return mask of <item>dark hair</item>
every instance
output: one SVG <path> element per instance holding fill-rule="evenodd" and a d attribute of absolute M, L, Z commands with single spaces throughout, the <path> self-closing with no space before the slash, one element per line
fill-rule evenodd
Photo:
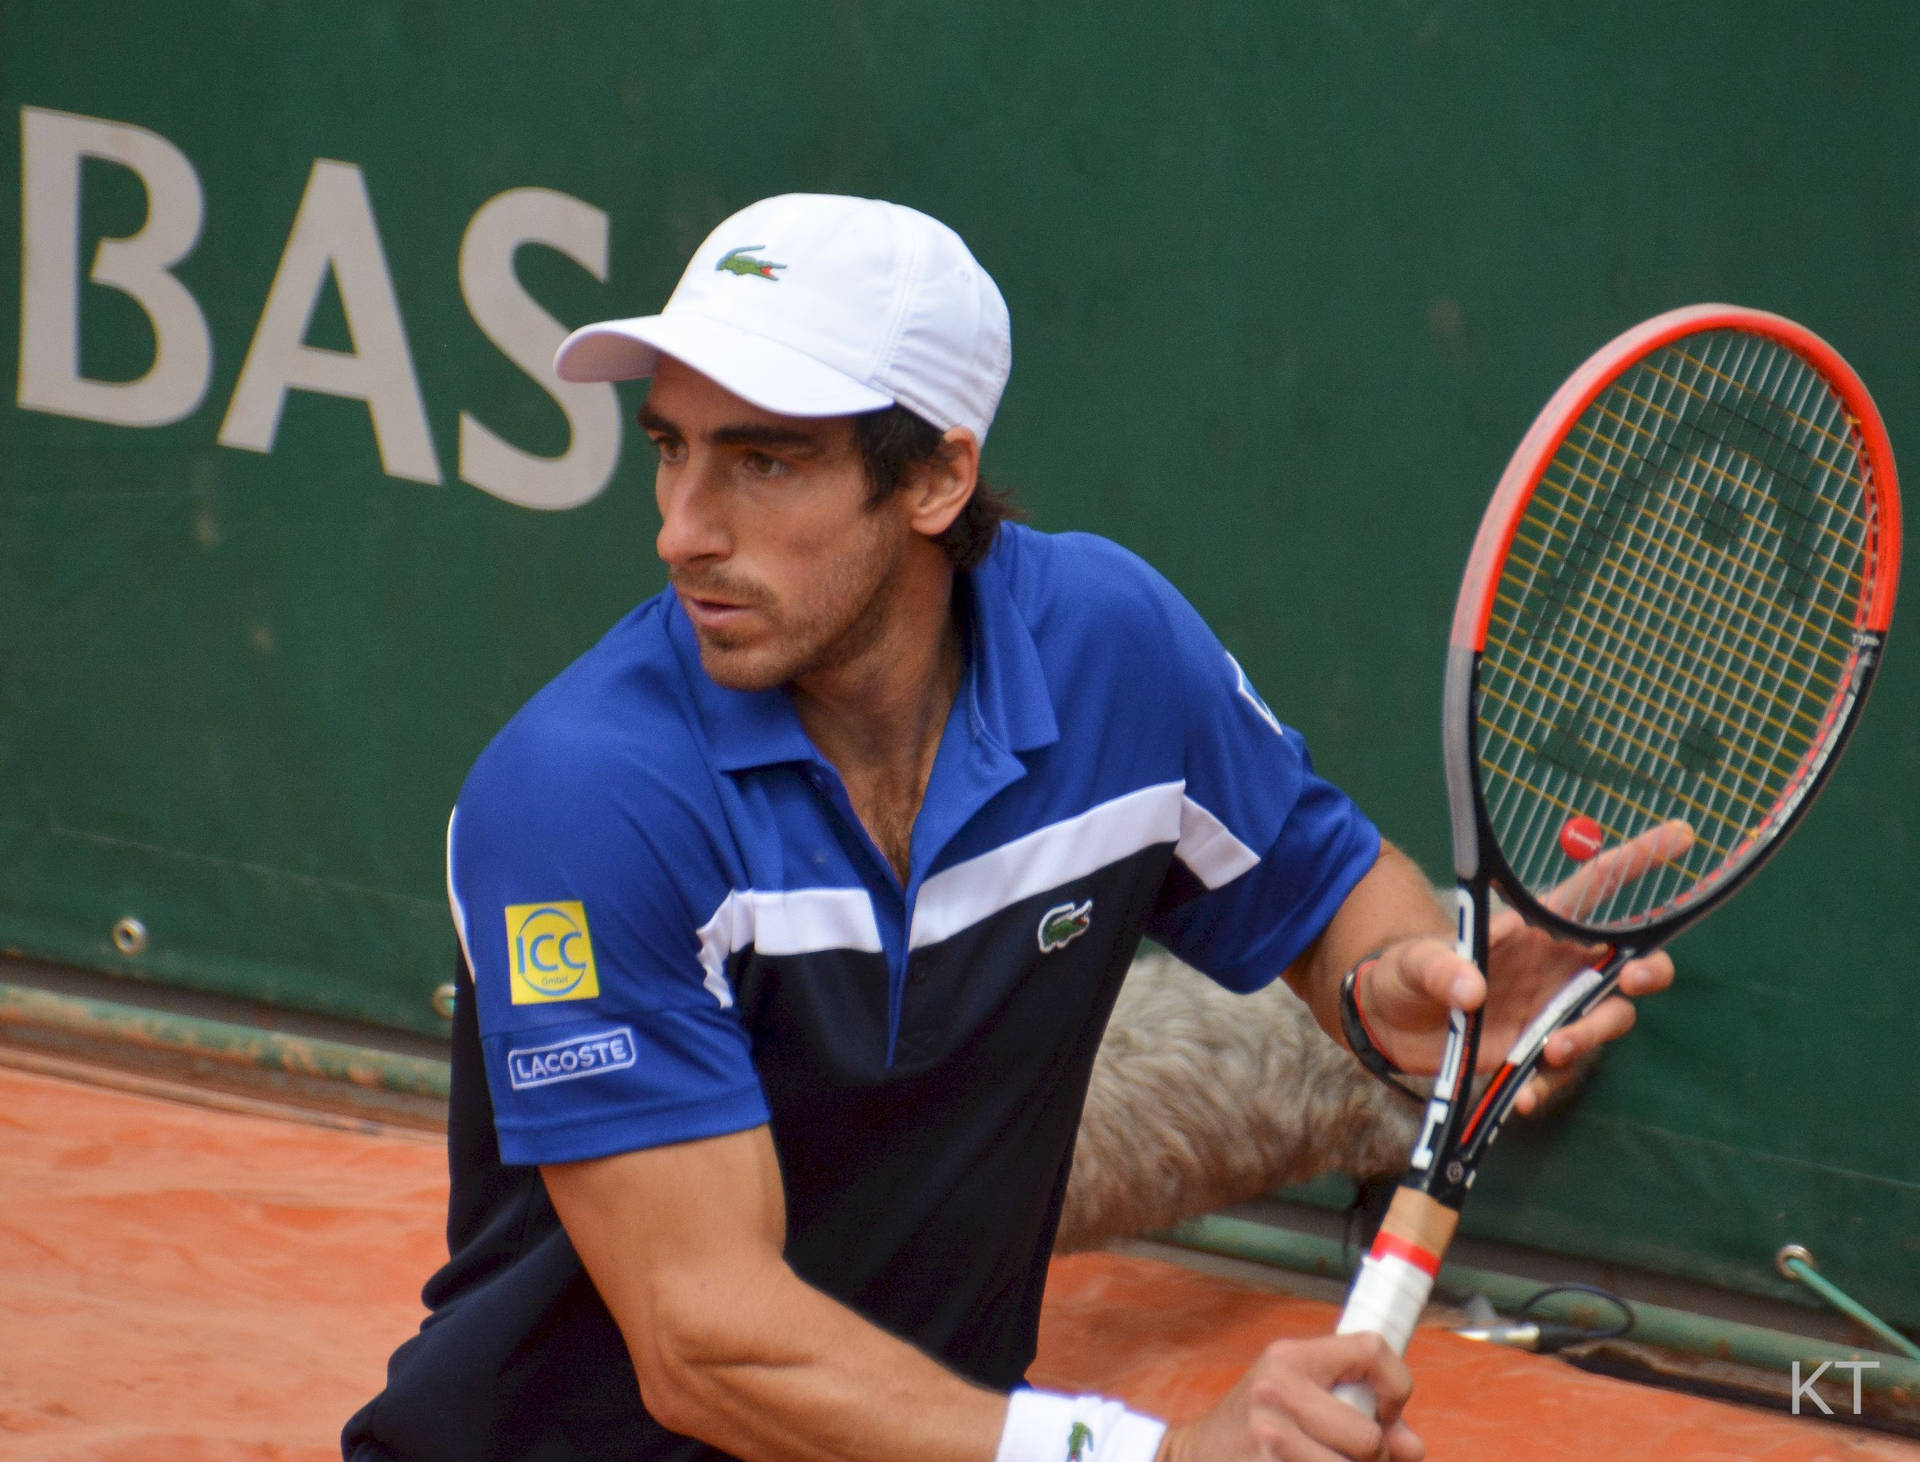
<path fill-rule="evenodd" d="M 854 435 L 869 486 L 869 503 L 874 506 L 904 486 L 910 469 L 937 456 L 943 437 L 941 430 L 903 406 L 896 405 L 853 417 Z M 1024 520 L 1026 514 L 1017 503 L 1012 490 L 992 487 L 982 474 L 966 506 L 937 540 L 957 569 L 970 569 L 986 557 L 1001 522 Z"/>

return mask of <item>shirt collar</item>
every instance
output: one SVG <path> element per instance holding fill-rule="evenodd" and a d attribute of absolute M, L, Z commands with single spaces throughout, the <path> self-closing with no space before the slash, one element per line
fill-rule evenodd
<path fill-rule="evenodd" d="M 968 617 L 968 663 L 960 691 L 971 738 L 1016 754 L 1057 742 L 1059 731 L 1038 651 L 1009 585 L 1005 564 L 1008 534 L 1003 531 L 986 561 L 959 577 Z M 731 773 L 779 763 L 820 761 L 783 688 L 748 693 L 719 686 L 701 667 L 695 634 L 670 587 L 663 594 L 669 637 L 680 660 L 717 769 Z"/>
<path fill-rule="evenodd" d="M 970 619 L 971 663 L 962 694 L 969 694 L 970 730 L 1016 753 L 1031 751 L 1058 741 L 1059 732 L 1049 688 L 1030 627 L 1015 600 L 1008 576 L 1012 531 L 1002 527 L 992 551 L 980 565 L 962 577 Z"/>

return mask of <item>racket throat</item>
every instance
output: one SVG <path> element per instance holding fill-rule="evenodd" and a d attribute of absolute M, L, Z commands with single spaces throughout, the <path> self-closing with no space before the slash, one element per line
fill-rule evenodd
<path fill-rule="evenodd" d="M 1402 1186 L 1430 1197 L 1457 1211 L 1472 1180 L 1472 1168 L 1457 1157 L 1460 1137 L 1467 1123 L 1472 1074 L 1477 1063 L 1481 1023 L 1479 1015 L 1452 1009 L 1440 1063 Z M 1456 948 L 1484 972 L 1487 958 L 1486 914 L 1489 888 L 1484 875 L 1462 879 L 1456 894 Z"/>

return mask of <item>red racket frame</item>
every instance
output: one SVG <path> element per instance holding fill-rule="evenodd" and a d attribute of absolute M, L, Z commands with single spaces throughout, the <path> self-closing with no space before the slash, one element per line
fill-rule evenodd
<path fill-rule="evenodd" d="M 1897 588 L 1901 533 L 1897 480 L 1890 441 L 1880 415 L 1860 377 L 1830 345 L 1798 323 L 1764 311 L 1723 304 L 1701 304 L 1658 315 L 1619 335 L 1582 364 L 1549 399 L 1516 449 L 1482 518 L 1457 601 L 1449 643 L 1456 649 L 1483 651 L 1498 578 L 1492 569 L 1504 562 L 1516 529 L 1541 478 L 1568 431 L 1593 401 L 1637 360 L 1685 335 L 1715 329 L 1744 330 L 1770 337 L 1806 359 L 1835 387 L 1860 430 L 1884 509 L 1868 551 L 1876 561 L 1874 594 L 1865 606 L 1860 628 L 1884 633 L 1890 624 Z M 1896 566 L 1892 574 L 1878 572 L 1884 563 Z"/>

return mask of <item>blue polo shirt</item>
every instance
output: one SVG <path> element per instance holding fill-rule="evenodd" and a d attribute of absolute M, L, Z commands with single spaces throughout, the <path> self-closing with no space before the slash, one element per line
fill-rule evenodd
<path fill-rule="evenodd" d="M 449 888 L 465 971 L 456 1018 L 449 1265 L 427 1285 L 430 1319 L 391 1363 L 388 1388 L 347 1429 L 374 1456 L 720 1457 L 647 1417 L 621 1340 L 554 1218 L 535 1167 L 769 1125 L 781 1162 L 795 1272 L 975 1380 L 1017 1385 L 1033 1355 L 1041 1291 L 1090 1067 L 1120 982 L 1143 933 L 1237 991 L 1264 986 L 1307 946 L 1378 854 L 1378 834 L 1346 797 L 1314 774 L 1301 738 L 1277 719 L 1190 605 L 1144 562 L 1104 539 L 1008 527 L 958 589 L 966 667 L 912 835 L 909 877 L 899 880 L 857 819 L 838 773 L 810 744 L 784 691 L 738 693 L 711 682 L 671 592 L 643 604 L 521 710 L 474 765 L 449 826 Z"/>

